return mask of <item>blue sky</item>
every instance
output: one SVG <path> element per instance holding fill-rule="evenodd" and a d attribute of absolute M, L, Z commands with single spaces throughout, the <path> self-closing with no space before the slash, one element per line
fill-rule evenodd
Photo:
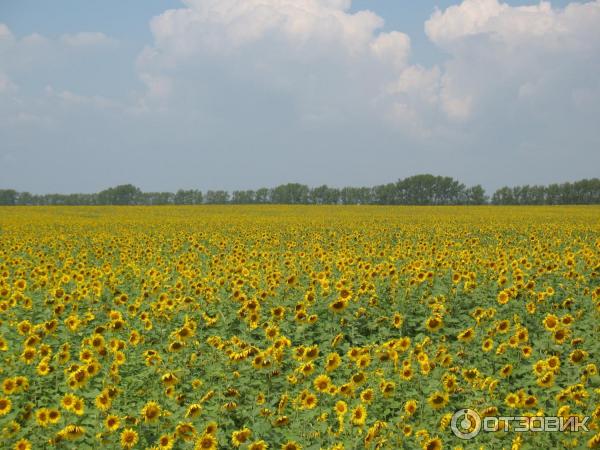
<path fill-rule="evenodd" d="M 238 189 L 269 186 L 288 181 L 337 185 L 372 185 L 423 172 L 454 176 L 469 184 L 481 183 L 490 191 L 505 184 L 556 182 L 598 175 L 600 137 L 593 119 L 600 111 L 600 2 L 542 2 L 482 0 L 405 2 L 397 0 L 263 0 L 165 0 L 82 2 L 78 0 L 4 0 L 0 5 L 0 186 L 35 192 L 89 192 L 129 181 L 147 190 L 174 190 L 181 187 Z"/>

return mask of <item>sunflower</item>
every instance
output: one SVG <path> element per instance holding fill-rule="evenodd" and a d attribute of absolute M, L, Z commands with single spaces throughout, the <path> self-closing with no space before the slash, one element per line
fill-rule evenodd
<path fill-rule="evenodd" d="M 268 445 L 264 440 L 260 440 L 252 443 L 248 445 L 248 450 L 266 450 L 268 449 Z"/>
<path fill-rule="evenodd" d="M 185 417 L 188 418 L 194 418 L 200 415 L 200 414 L 202 410 L 202 405 L 197 403 L 196 403 L 189 405 Z"/>
<path fill-rule="evenodd" d="M 8 378 L 3 381 L 2 386 L 2 387 L 4 394 L 9 395 L 13 394 L 17 389 L 17 386 L 14 378 Z"/>
<path fill-rule="evenodd" d="M 31 450 L 32 446 L 30 441 L 24 438 L 16 442 L 13 448 L 13 450 Z"/>
<path fill-rule="evenodd" d="M 157 402 L 152 401 L 148 401 L 141 411 L 141 415 L 146 423 L 151 423 L 156 422 L 159 418 L 161 414 L 161 409 Z"/>
<path fill-rule="evenodd" d="M 418 404 L 416 400 L 412 399 L 405 402 L 403 409 L 408 416 L 411 416 L 416 412 Z"/>
<path fill-rule="evenodd" d="M 513 368 L 512 364 L 507 364 L 500 369 L 499 373 L 502 378 L 506 378 L 511 375 Z"/>
<path fill-rule="evenodd" d="M 179 422 L 176 427 L 176 436 L 182 439 L 187 442 L 193 440 L 196 433 L 196 429 L 192 423 L 188 422 Z"/>
<path fill-rule="evenodd" d="M 252 433 L 250 429 L 248 428 L 243 428 L 243 429 L 235 431 L 232 433 L 231 440 L 232 444 L 236 447 L 238 447 L 249 439 Z"/>
<path fill-rule="evenodd" d="M 513 408 L 517 408 L 520 404 L 520 398 L 518 394 L 513 393 L 509 393 L 505 398 L 505 402 L 508 407 Z"/>
<path fill-rule="evenodd" d="M 108 415 L 104 421 L 105 427 L 111 432 L 117 431 L 120 426 L 120 420 L 118 416 L 114 415 Z"/>
<path fill-rule="evenodd" d="M 600 448 L 600 432 L 591 437 L 587 442 L 587 447 L 591 449 L 598 448 Z"/>
<path fill-rule="evenodd" d="M 449 402 L 449 395 L 445 392 L 436 391 L 431 394 L 428 398 L 428 402 L 433 409 L 437 410 L 443 408 Z"/>
<path fill-rule="evenodd" d="M 510 328 L 510 322 L 507 320 L 502 320 L 498 322 L 496 326 L 496 331 L 502 334 L 507 333 Z"/>
<path fill-rule="evenodd" d="M 75 414 L 80 416 L 84 414 L 84 411 L 85 407 L 83 399 L 79 398 L 76 398 L 71 409 Z"/>
<path fill-rule="evenodd" d="M 570 330 L 566 328 L 559 327 L 554 330 L 553 334 L 553 338 L 554 342 L 558 344 L 562 344 L 567 340 L 570 335 Z"/>
<path fill-rule="evenodd" d="M 75 440 L 81 438 L 85 433 L 85 429 L 79 425 L 69 424 L 57 434 L 67 440 Z"/>
<path fill-rule="evenodd" d="M 12 403 L 10 399 L 5 397 L 0 397 L 0 417 L 6 415 L 11 411 Z"/>
<path fill-rule="evenodd" d="M 395 328 L 399 329 L 402 325 L 404 321 L 404 317 L 399 313 L 395 313 L 392 320 L 392 323 Z"/>
<path fill-rule="evenodd" d="M 537 379 L 537 384 L 542 387 L 547 388 L 553 386 L 554 382 L 554 376 L 553 372 L 548 372 L 541 377 Z"/>
<path fill-rule="evenodd" d="M 48 422 L 51 424 L 55 424 L 59 422 L 61 417 L 61 414 L 59 410 L 54 408 L 50 408 L 47 413 L 48 417 Z"/>
<path fill-rule="evenodd" d="M 70 393 L 66 393 L 68 394 L 65 394 L 61 401 L 61 404 L 64 409 L 68 410 L 72 410 L 74 404 L 77 399 L 77 397 Z"/>
<path fill-rule="evenodd" d="M 576 349 L 569 355 L 569 359 L 572 363 L 577 364 L 581 363 L 586 357 L 587 357 L 588 353 L 582 350 L 578 349 Z"/>
<path fill-rule="evenodd" d="M 278 427 L 282 427 L 288 425 L 290 421 L 288 416 L 278 416 L 273 422 L 273 426 Z"/>
<path fill-rule="evenodd" d="M 330 303 L 329 306 L 332 312 L 337 313 L 343 312 L 346 308 L 348 304 L 348 300 L 347 300 L 340 298 Z"/>
<path fill-rule="evenodd" d="M 554 331 L 558 325 L 559 324 L 559 320 L 557 316 L 553 314 L 548 314 L 543 320 L 543 324 L 544 328 L 548 331 Z"/>
<path fill-rule="evenodd" d="M 401 370 L 400 375 L 401 378 L 406 381 L 410 381 L 413 377 L 413 370 L 410 366 L 406 366 Z"/>
<path fill-rule="evenodd" d="M 504 290 L 500 292 L 497 297 L 497 301 L 500 305 L 504 305 L 507 304 L 510 299 L 510 296 L 508 291 Z"/>
<path fill-rule="evenodd" d="M 530 395 L 526 397 L 523 402 L 523 405 L 528 408 L 534 408 L 537 404 L 537 399 L 534 395 Z"/>
<path fill-rule="evenodd" d="M 354 425 L 361 426 L 365 424 L 367 416 L 367 411 L 365 407 L 361 404 L 354 408 L 351 413 L 351 421 Z"/>
<path fill-rule="evenodd" d="M 348 412 L 348 407 L 345 401 L 341 400 L 338 400 L 333 408 L 338 416 L 344 415 Z"/>
<path fill-rule="evenodd" d="M 313 384 L 316 390 L 320 392 L 326 392 L 329 390 L 330 382 L 331 384 L 331 379 L 326 375 L 318 375 L 314 380 Z"/>
<path fill-rule="evenodd" d="M 330 353 L 327 357 L 326 361 L 326 365 L 325 368 L 327 372 L 330 372 L 336 369 L 341 363 L 341 358 L 339 354 L 337 353 Z"/>
<path fill-rule="evenodd" d="M 553 355 L 546 360 L 546 367 L 550 370 L 554 372 L 558 372 L 560 368 L 560 359 L 557 355 Z"/>
<path fill-rule="evenodd" d="M 317 397 L 313 394 L 312 393 L 308 393 L 304 398 L 302 401 L 302 407 L 305 409 L 312 409 L 316 407 L 318 403 Z"/>
<path fill-rule="evenodd" d="M 533 350 L 531 346 L 524 346 L 523 348 L 522 346 L 521 352 L 522 356 L 527 359 L 528 358 L 532 356 Z"/>
<path fill-rule="evenodd" d="M 442 442 L 440 438 L 436 437 L 435 438 L 431 438 L 426 441 L 422 446 L 423 450 L 442 450 Z"/>
<path fill-rule="evenodd" d="M 425 325 L 427 330 L 431 332 L 435 332 L 442 328 L 443 324 L 443 319 L 439 316 L 432 316 L 427 319 Z"/>
<path fill-rule="evenodd" d="M 494 349 L 494 342 L 491 338 L 487 338 L 483 341 L 482 346 L 482 351 L 487 353 L 488 352 Z"/>
<path fill-rule="evenodd" d="M 285 443 L 281 446 L 281 450 L 302 450 L 303 447 L 301 445 L 294 441 L 287 441 L 289 442 Z"/>
<path fill-rule="evenodd" d="M 373 401 L 374 397 L 374 393 L 373 389 L 369 388 L 367 388 L 361 392 L 360 397 L 361 402 L 366 403 L 364 404 L 369 404 Z"/>
<path fill-rule="evenodd" d="M 158 440 L 158 448 L 160 449 L 169 450 L 173 448 L 175 440 L 174 439 L 172 435 L 168 434 L 163 434 L 165 435 L 160 436 Z"/>
<path fill-rule="evenodd" d="M 121 433 L 120 438 L 120 443 L 121 447 L 126 449 L 130 449 L 136 445 L 139 439 L 138 434 L 136 431 L 130 428 L 127 428 Z"/>
<path fill-rule="evenodd" d="M 475 330 L 471 327 L 469 327 L 461 332 L 457 335 L 457 339 L 460 341 L 468 342 L 472 340 L 475 335 Z"/>

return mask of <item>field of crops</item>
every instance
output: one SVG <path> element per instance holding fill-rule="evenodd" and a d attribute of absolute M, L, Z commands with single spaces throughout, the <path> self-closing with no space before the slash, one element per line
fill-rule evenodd
<path fill-rule="evenodd" d="M 13 449 L 159 448 L 164 449 L 450 449 L 454 448 L 517 449 L 591 448 L 600 446 L 600 207 L 381 207 L 201 206 L 197 207 L 0 207 L 0 448 Z M 589 416 L 588 432 L 483 432 L 470 440 L 459 440 L 449 428 L 452 414 L 461 407 L 474 409 L 481 416 Z"/>

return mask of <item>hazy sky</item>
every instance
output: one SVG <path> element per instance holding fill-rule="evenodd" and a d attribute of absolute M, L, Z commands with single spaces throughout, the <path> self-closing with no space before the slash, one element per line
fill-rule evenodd
<path fill-rule="evenodd" d="M 489 192 L 503 185 L 561 182 L 600 175 L 600 0 L 584 2 L 542 2 L 482 0 L 449 1 L 359 0 L 107 0 L 86 3 L 79 0 L 0 0 L 0 187 L 33 192 L 93 192 L 117 184 L 132 183 L 145 190 L 257 188 L 287 182 L 356 186 L 380 184 L 419 173 L 454 176 L 468 185 L 481 183 Z"/>

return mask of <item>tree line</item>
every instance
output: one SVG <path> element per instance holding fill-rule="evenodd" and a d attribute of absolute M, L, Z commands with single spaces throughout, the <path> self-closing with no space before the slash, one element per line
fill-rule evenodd
<path fill-rule="evenodd" d="M 468 187 L 453 178 L 423 174 L 400 179 L 396 182 L 370 187 L 352 187 L 336 188 L 325 185 L 312 188 L 304 184 L 294 183 L 283 184 L 273 188 L 263 188 L 255 190 L 236 190 L 232 192 L 221 190 L 211 190 L 204 192 L 197 190 L 179 190 L 175 193 L 167 192 L 142 192 L 138 187 L 128 184 L 109 188 L 97 193 L 89 194 L 47 194 L 39 195 L 7 189 L 0 190 L 0 205 L 171 205 L 222 204 L 332 204 L 355 205 L 361 204 L 380 205 L 481 205 L 485 204 L 512 205 L 534 204 L 538 205 L 567 204 L 600 204 L 600 180 L 596 178 L 583 180 L 572 183 L 554 184 L 546 186 L 528 186 L 504 187 L 496 191 L 490 199 L 480 185 Z"/>

